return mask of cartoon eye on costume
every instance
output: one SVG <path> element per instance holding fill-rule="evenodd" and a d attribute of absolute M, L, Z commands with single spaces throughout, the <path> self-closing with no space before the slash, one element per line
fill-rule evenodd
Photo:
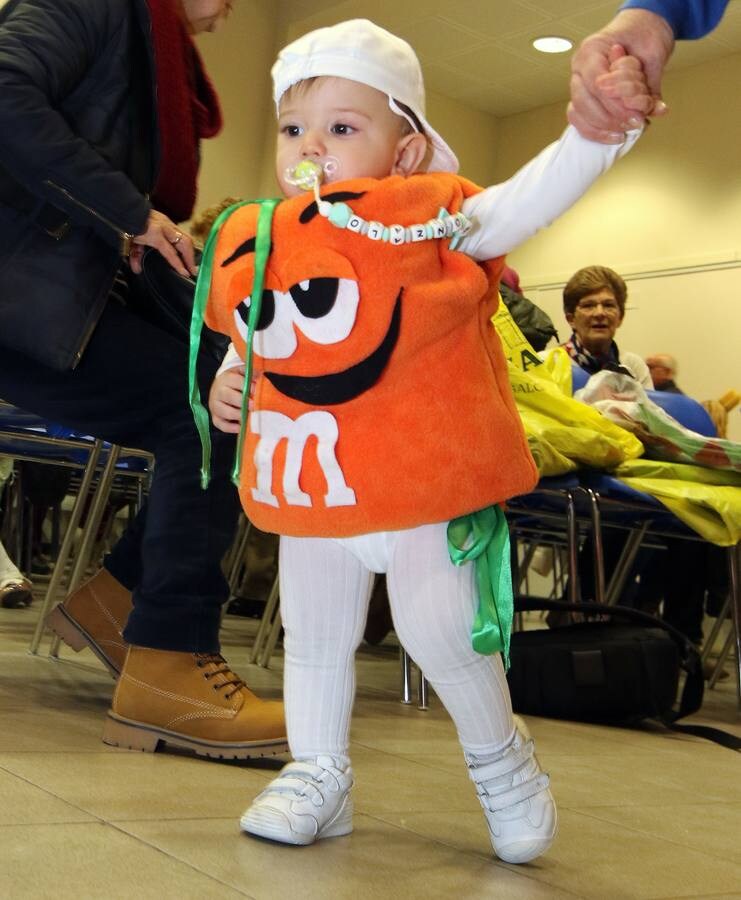
<path fill-rule="evenodd" d="M 311 340 L 322 345 L 337 343 L 348 337 L 354 325 L 359 301 L 359 291 L 357 282 L 347 279 L 317 278 L 300 282 L 289 290 L 297 311 L 295 322 L 302 333 Z"/>
<path fill-rule="evenodd" d="M 266 290 L 263 293 L 262 303 L 254 337 L 254 351 L 263 358 L 276 359 L 285 359 L 292 356 L 298 346 L 293 324 L 295 307 L 290 300 L 290 295 L 278 291 Z M 234 320 L 240 335 L 246 342 L 247 336 L 251 297 L 247 297 L 234 309 Z"/>
<path fill-rule="evenodd" d="M 291 287 L 287 293 L 274 290 L 264 290 L 261 310 L 255 332 L 254 345 L 255 352 L 265 359 L 287 359 L 294 353 L 297 346 L 296 327 L 311 341 L 323 345 L 338 343 L 348 337 L 354 325 L 359 301 L 358 283 L 350 279 L 317 278 L 305 280 Z M 251 298 L 247 297 L 234 310 L 235 323 L 242 338 L 246 340 Z"/>

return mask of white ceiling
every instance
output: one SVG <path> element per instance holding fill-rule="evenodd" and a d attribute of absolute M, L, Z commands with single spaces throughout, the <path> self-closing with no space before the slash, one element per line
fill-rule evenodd
<path fill-rule="evenodd" d="M 577 0 L 392 0 L 282 0 L 281 6 L 291 22 L 301 20 L 303 31 L 351 18 L 366 17 L 409 40 L 422 61 L 427 88 L 498 116 L 506 116 L 567 98 L 570 54 L 546 55 L 531 48 L 532 39 L 545 33 L 568 37 L 576 43 L 608 22 L 620 1 L 588 2 Z M 679 42 L 669 68 L 686 67 L 741 51 L 741 0 L 731 0 L 722 23 L 712 34 L 699 41 Z"/>

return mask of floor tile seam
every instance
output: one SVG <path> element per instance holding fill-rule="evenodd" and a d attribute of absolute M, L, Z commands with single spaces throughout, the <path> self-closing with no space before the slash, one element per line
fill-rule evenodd
<path fill-rule="evenodd" d="M 566 801 L 559 800 L 558 804 L 559 808 L 569 808 L 573 810 L 591 810 L 597 808 L 611 807 L 616 808 L 639 808 L 651 805 L 644 800 L 638 801 L 628 801 L 619 803 L 599 802 L 595 803 Z M 726 800 L 704 797 L 699 793 L 692 793 L 687 796 L 703 798 L 687 802 L 680 802 L 661 804 L 665 806 L 693 806 L 724 805 L 731 806 L 738 805 L 739 800 Z M 556 781 L 555 790 L 558 791 L 558 785 Z M 555 786 L 552 781 L 551 787 Z"/>
<path fill-rule="evenodd" d="M 737 866 L 741 875 L 741 861 L 737 861 L 723 854 L 717 854 L 692 845 L 680 842 L 674 839 L 622 823 L 618 823 L 592 814 L 587 811 L 577 810 L 572 810 L 608 825 L 622 829 L 641 836 L 650 838 L 656 841 L 686 850 L 691 850 L 713 860 L 717 860 Z M 656 897 L 651 900 L 663 900 L 663 898 Z"/>
<path fill-rule="evenodd" d="M 0 765 L 0 770 L 10 775 L 25 784 L 40 791 L 49 797 L 53 798 L 73 810 L 91 817 L 91 821 L 95 821 L 105 823 L 105 820 L 95 813 L 90 810 L 83 808 L 61 796 L 48 788 L 35 782 L 24 776 L 6 769 Z"/>
<path fill-rule="evenodd" d="M 95 749 L 74 748 L 64 749 L 50 747 L 46 749 L 20 749 L 16 750 L 8 749 L 0 750 L 0 759 L 5 755 L 40 755 L 44 754 L 49 755 L 60 756 L 73 754 L 98 755 L 108 755 L 109 751 L 103 751 Z M 3 767 L 0 762 L 0 769 Z"/>
<path fill-rule="evenodd" d="M 353 747 L 360 747 L 365 751 L 390 757 L 397 760 L 419 765 L 423 768 L 432 769 L 436 771 L 446 771 L 449 775 L 451 770 L 423 763 L 424 756 L 413 758 L 413 754 L 404 755 L 399 753 L 369 746 L 354 739 L 351 743 L 351 754 Z M 461 771 L 465 771 L 465 763 L 461 750 Z"/>
<path fill-rule="evenodd" d="M 46 820 L 40 821 L 7 823 L 0 823 L 0 830 L 6 829 L 23 828 L 56 827 L 67 827 L 71 825 L 88 825 L 107 824 L 90 813 L 90 818 L 86 820 L 68 820 L 64 819 L 56 821 L 50 821 Z"/>
<path fill-rule="evenodd" d="M 497 868 L 541 885 L 545 883 L 579 900 L 590 900 L 584 895 L 575 893 L 569 889 L 545 881 L 536 877 L 529 871 L 520 866 L 505 863 L 497 858 L 493 851 L 486 853 L 468 850 L 456 846 L 441 838 L 433 838 L 412 828 L 401 825 L 397 822 L 390 821 L 378 815 L 364 813 L 356 807 L 356 813 L 383 825 L 389 827 L 412 834 L 416 837 L 433 844 L 439 845 L 462 856 L 493 865 Z M 483 821 L 481 829 L 486 830 L 486 825 Z"/>
<path fill-rule="evenodd" d="M 711 805 L 716 806 L 741 807 L 741 800 L 733 800 L 711 801 L 704 800 L 695 802 L 685 803 L 667 803 L 663 804 L 647 803 L 643 804 L 644 807 L 655 809 L 664 809 L 704 807 Z M 558 805 L 559 809 L 568 809 L 572 811 L 578 812 L 584 809 L 592 810 L 601 808 L 604 809 L 622 809 L 627 807 L 634 808 L 637 804 L 625 804 L 603 803 L 595 805 L 587 804 L 580 804 L 576 805 L 569 803 L 560 802 Z"/>
<path fill-rule="evenodd" d="M 737 894 L 730 894 L 727 892 L 716 893 L 709 894 L 679 894 L 675 893 L 671 895 L 647 895 L 645 900 L 713 900 L 719 898 L 737 897 L 741 895 Z"/>
<path fill-rule="evenodd" d="M 719 894 L 688 894 L 682 896 L 682 900 L 713 900 L 714 897 L 733 897 L 735 894 L 730 894 L 726 891 Z M 676 900 L 676 894 L 672 894 L 672 897 L 652 897 L 651 900 Z"/>
<path fill-rule="evenodd" d="M 161 817 L 163 818 L 154 818 L 138 817 L 134 818 L 120 817 L 107 818 L 104 820 L 106 824 L 121 826 L 130 825 L 169 824 L 183 822 L 183 823 L 194 822 L 209 822 L 213 823 L 228 822 L 238 823 L 239 815 L 222 815 L 218 816 L 200 815 L 194 815 L 190 816 L 179 816 L 175 818 Z"/>
<path fill-rule="evenodd" d="M 254 895 L 248 894 L 243 890 L 204 870 L 190 861 L 161 847 L 156 844 L 137 834 L 131 832 L 113 822 L 106 822 L 108 826 L 145 847 L 181 864 L 192 871 L 193 871 L 224 887 L 234 891 L 248 900 L 259 900 Z"/>

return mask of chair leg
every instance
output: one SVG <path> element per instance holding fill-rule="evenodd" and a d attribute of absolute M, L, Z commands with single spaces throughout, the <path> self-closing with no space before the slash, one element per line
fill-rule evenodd
<path fill-rule="evenodd" d="M 741 542 L 734 547 L 729 548 L 728 554 L 730 591 L 733 632 L 735 638 L 736 660 L 737 694 L 739 706 L 741 708 Z"/>
<path fill-rule="evenodd" d="M 628 578 L 643 540 L 651 523 L 648 519 L 638 528 L 630 532 L 627 541 L 612 577 L 606 593 L 606 602 L 610 605 L 617 604 Z"/>
<path fill-rule="evenodd" d="M 725 620 L 730 610 L 731 602 L 730 591 L 716 619 L 710 634 L 704 645 L 701 655 L 702 663 L 706 663 L 714 647 Z"/>
<path fill-rule="evenodd" d="M 401 702 L 406 705 L 412 704 L 412 662 L 407 652 L 400 646 L 401 677 L 402 675 L 401 694 Z"/>
<path fill-rule="evenodd" d="M 71 515 L 45 596 L 40 609 L 36 626 L 29 649 L 30 653 L 36 655 L 38 650 L 45 625 L 46 618 L 55 602 L 62 583 L 67 562 L 71 555 L 75 534 L 81 518 L 84 505 L 93 481 L 103 445 L 102 441 L 96 440 L 91 449 Z"/>
<path fill-rule="evenodd" d="M 578 603 L 580 599 L 580 588 L 578 572 L 578 527 L 575 503 L 572 491 L 567 491 L 567 527 L 568 549 L 569 599 L 570 603 Z"/>
<path fill-rule="evenodd" d="M 277 611 L 279 600 L 279 579 L 277 574 L 269 594 L 256 636 L 254 640 L 249 660 L 250 663 L 256 663 L 262 651 L 263 645 L 268 637 L 272 624 L 273 618 L 277 615 Z"/>
<path fill-rule="evenodd" d="M 429 709 L 429 696 L 428 683 L 421 669 L 419 669 L 418 674 L 419 679 L 418 684 L 418 709 L 425 711 Z"/>
<path fill-rule="evenodd" d="M 595 602 L 605 604 L 605 579 L 604 556 L 602 528 L 598 494 L 592 488 L 582 488 L 589 500 L 592 525 Z"/>
<path fill-rule="evenodd" d="M 82 581 L 89 565 L 92 551 L 105 508 L 109 498 L 117 464 L 121 449 L 120 445 L 111 445 L 106 462 L 97 487 L 93 495 L 84 530 L 83 536 L 72 571 L 68 587 L 68 593 L 74 591 Z M 52 641 L 49 654 L 53 658 L 58 658 L 61 641 L 59 637 L 55 636 Z"/>
<path fill-rule="evenodd" d="M 734 629 L 732 628 L 729 632 L 719 654 L 718 659 L 708 683 L 709 688 L 714 688 L 723 670 L 723 668 L 728 657 L 734 640 Z"/>
<path fill-rule="evenodd" d="M 252 526 L 245 516 L 241 514 L 237 536 L 232 546 L 226 566 L 227 572 L 226 576 L 229 588 L 231 594 L 236 594 L 240 570 L 244 561 L 248 542 Z"/>
<path fill-rule="evenodd" d="M 121 449 L 120 445 L 111 445 L 107 459 L 91 504 L 86 523 L 82 540 L 71 576 L 69 588 L 70 592 L 75 590 L 83 579 L 90 561 L 91 554 L 107 503 L 109 498 L 117 464 Z"/>
<path fill-rule="evenodd" d="M 261 667 L 268 668 L 273 653 L 276 647 L 282 623 L 279 607 L 275 613 L 259 664 Z"/>

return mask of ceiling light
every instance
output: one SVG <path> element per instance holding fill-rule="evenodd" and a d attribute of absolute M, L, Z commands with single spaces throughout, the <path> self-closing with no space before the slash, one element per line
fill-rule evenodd
<path fill-rule="evenodd" d="M 573 42 L 566 38 L 555 36 L 545 36 L 534 39 L 532 43 L 535 49 L 544 53 L 562 53 L 571 50 L 573 46 Z"/>

